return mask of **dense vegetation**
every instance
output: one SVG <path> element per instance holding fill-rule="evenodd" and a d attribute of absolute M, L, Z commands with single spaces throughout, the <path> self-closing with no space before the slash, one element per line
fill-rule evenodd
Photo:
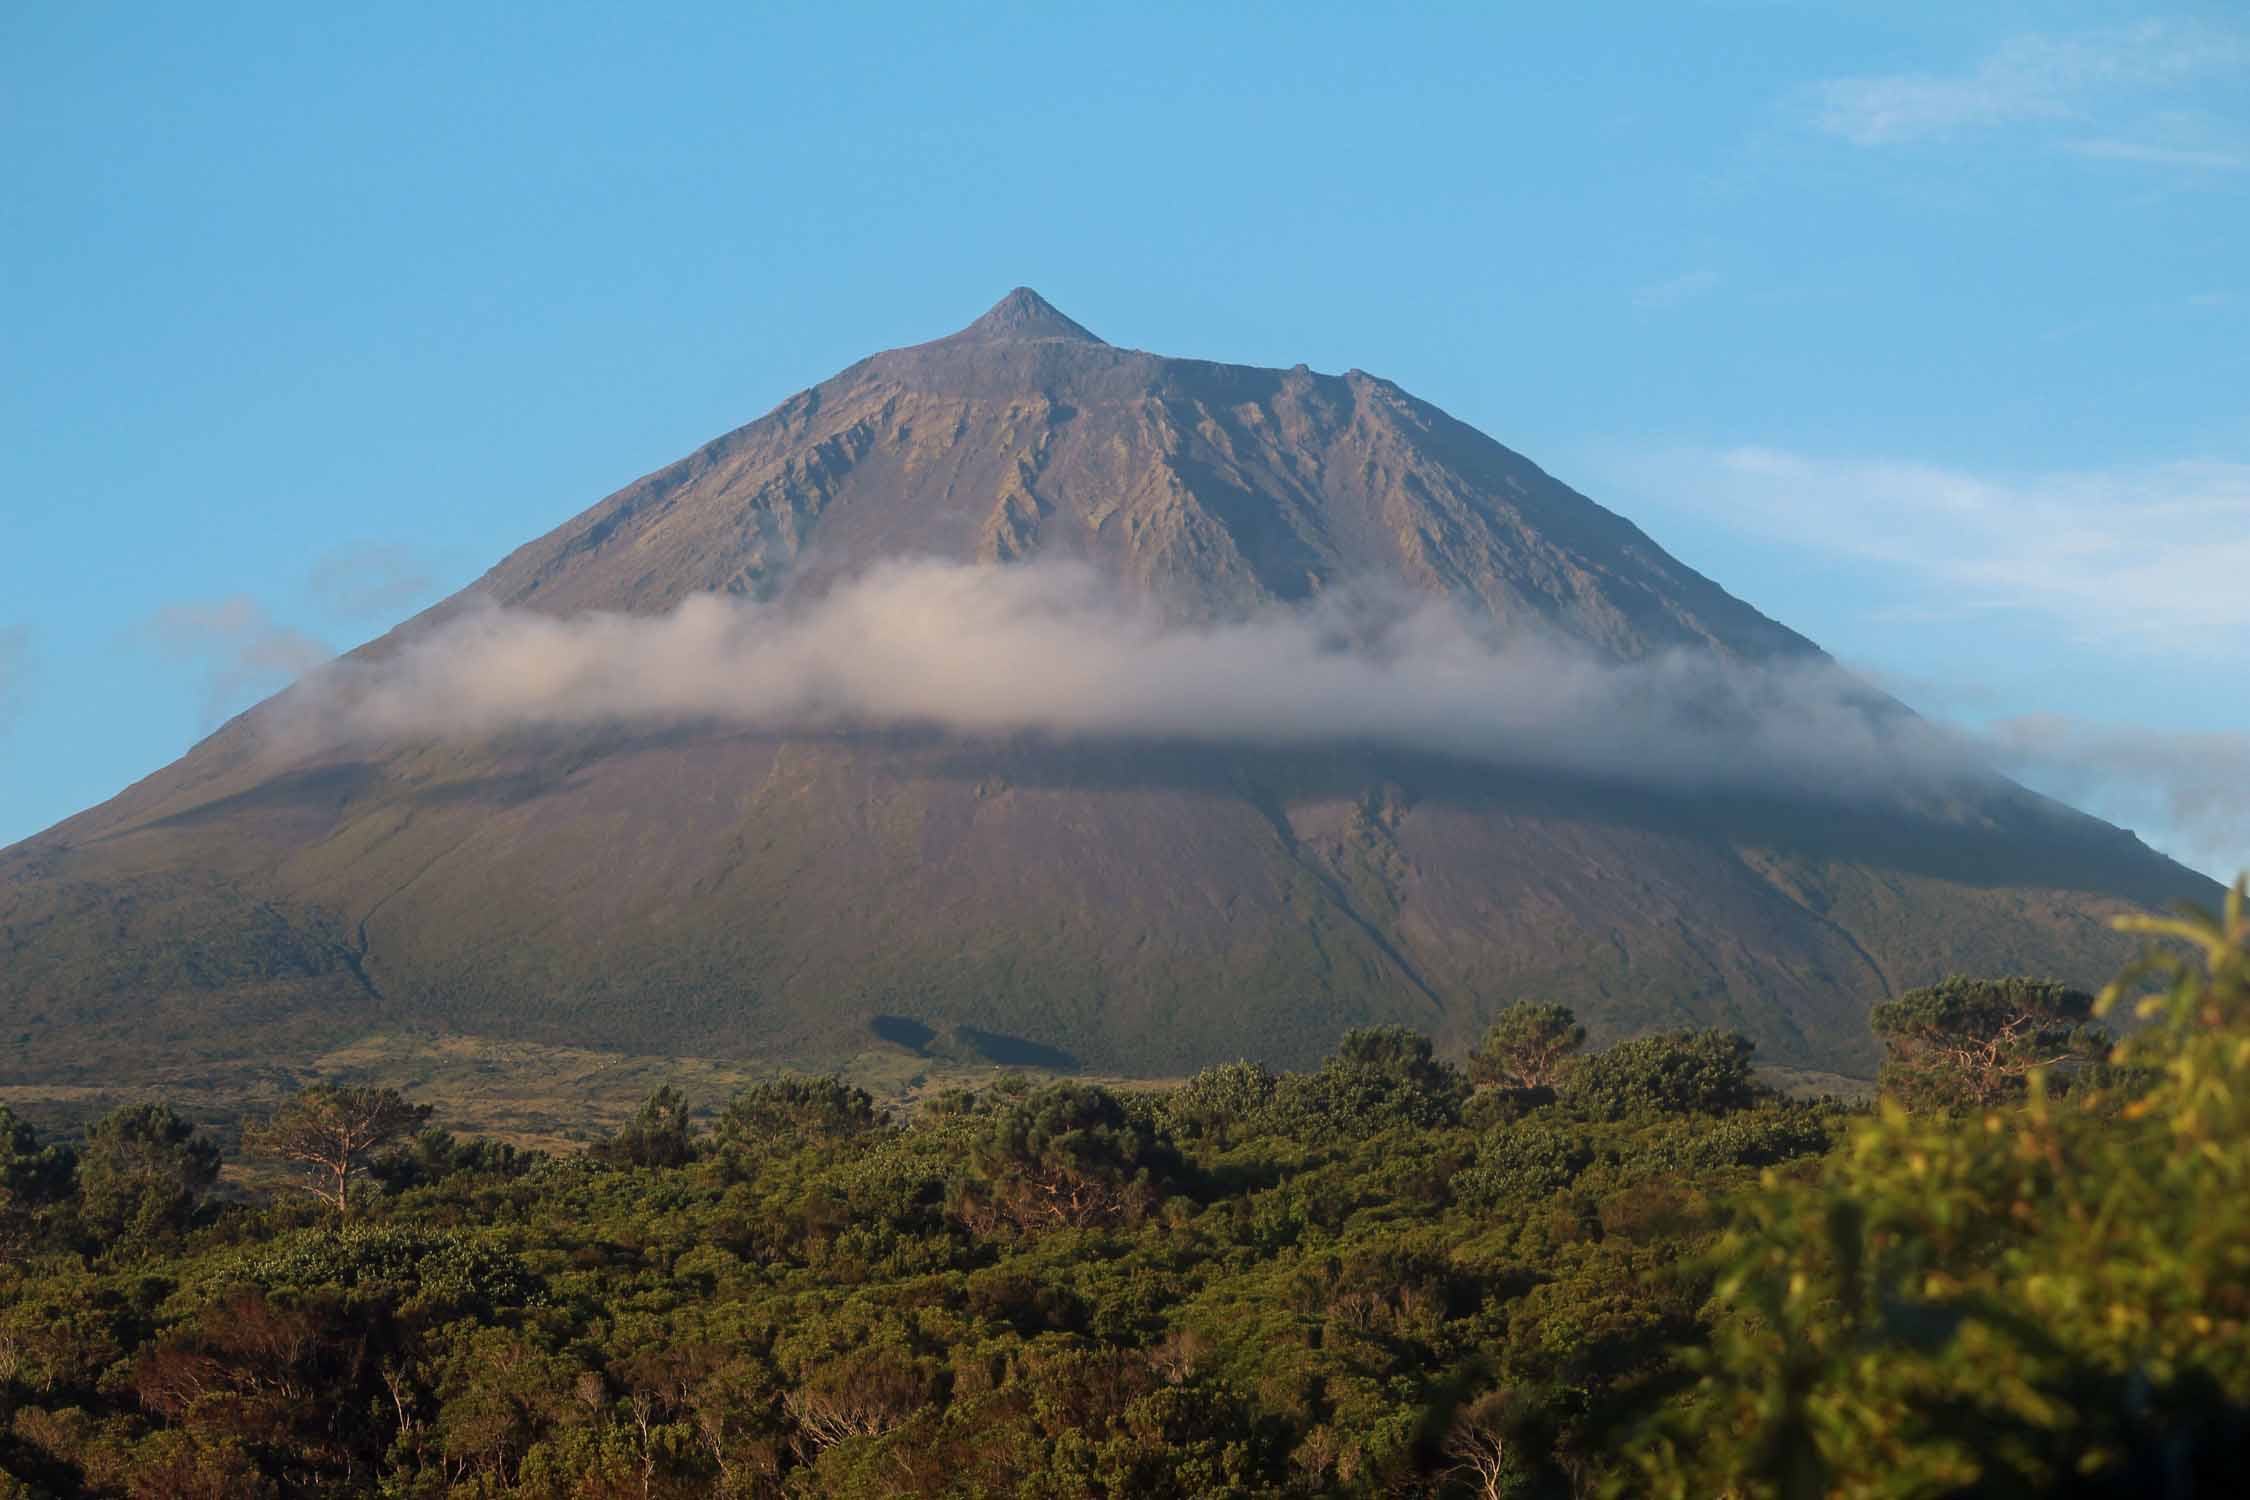
<path fill-rule="evenodd" d="M 1590 1054 L 1567 1011 L 1528 1004 L 1507 1013 L 1460 1071 L 1403 1028 L 1355 1031 L 1318 1070 L 1281 1076 L 1243 1062 L 1150 1094 L 1012 1078 L 893 1121 L 837 1080 L 793 1077 L 749 1088 L 708 1121 L 667 1089 L 597 1150 L 552 1157 L 454 1138 L 386 1090 L 308 1091 L 245 1137 L 316 1190 L 265 1204 L 213 1200 L 216 1152 L 160 1105 L 119 1112 L 69 1149 L 0 1114 L 0 1496 L 786 1497 L 1848 1496 L 2221 1493 L 2250 1441 L 2250 930 L 2238 896 L 2224 917 L 2169 928 L 2199 955 L 2153 975 L 2146 1024 L 2113 1049 L 2095 1031 L 2090 996 L 2015 981 L 1959 982 L 1899 998 L 1877 1020 L 1893 1047 L 1885 1101 L 1873 1112 L 1778 1099 L 1755 1084 L 1747 1044 L 1720 1032 L 1642 1038 Z"/>

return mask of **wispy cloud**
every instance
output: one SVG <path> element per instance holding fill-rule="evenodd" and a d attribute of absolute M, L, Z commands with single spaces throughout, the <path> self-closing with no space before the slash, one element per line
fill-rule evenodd
<path fill-rule="evenodd" d="M 2193 22 L 2151 21 L 2136 25 L 2058 35 L 2027 34 L 2007 40 L 1965 70 L 1909 72 L 1841 78 L 1820 83 L 1812 92 L 1812 118 L 1818 128 L 1863 147 L 1881 147 L 1956 135 L 1973 130 L 2046 121 L 2087 121 L 2119 97 L 2166 91 L 2206 79 L 2250 71 L 2250 32 Z M 2110 140 L 2088 143 L 2130 149 L 2130 141 Z"/>
<path fill-rule="evenodd" d="M 329 647 L 304 632 L 275 620 L 261 604 L 243 594 L 213 601 L 185 602 L 163 607 L 143 622 L 144 634 L 168 654 L 197 668 L 201 672 L 205 719 L 213 723 L 253 697 L 293 681 L 329 661 L 334 654 Z"/>
<path fill-rule="evenodd" d="M 2156 733 L 2049 714 L 2010 718 L 1985 726 L 1979 741 L 1998 764 L 2060 796 L 2124 822 L 2153 822 L 2162 829 L 2162 842 L 2181 856 L 2223 880 L 2250 866 L 2250 732 Z"/>
<path fill-rule="evenodd" d="M 1828 459 L 1767 447 L 1672 452 L 1631 466 L 1640 480 L 1734 524 L 1785 542 L 1887 565 L 1917 587 L 1904 609 L 1943 612 L 2001 609 L 2046 614 L 2075 637 L 2121 639 L 2168 647 L 2209 647 L 2250 625 L 2250 465 L 2187 460 L 2144 467 L 1999 478 L 1913 462 Z"/>
<path fill-rule="evenodd" d="M 1722 278 L 1717 271 L 1706 268 L 1698 268 L 1636 290 L 1633 295 L 1634 305 L 1648 309 L 1666 309 L 1708 294 L 1720 285 Z"/>
<path fill-rule="evenodd" d="M 435 568 L 419 550 L 402 544 L 370 541 L 344 546 L 329 552 L 314 563 L 307 576 L 307 587 L 328 613 L 349 620 L 392 620 L 415 606 L 428 603 L 436 590 Z"/>
<path fill-rule="evenodd" d="M 2217 171 L 2239 171 L 2250 167 L 2250 155 L 2235 151 L 2216 149 L 2175 147 L 2120 140 L 2083 140 L 2068 143 L 2068 149 L 2076 154 L 2093 159 Z"/>

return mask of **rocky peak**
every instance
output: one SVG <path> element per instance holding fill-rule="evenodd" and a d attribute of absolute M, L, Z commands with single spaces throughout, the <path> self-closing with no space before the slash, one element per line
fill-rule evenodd
<path fill-rule="evenodd" d="M 1062 340 L 1097 345 L 1106 342 L 1067 316 L 1032 289 L 1018 286 L 971 324 L 945 342 L 1017 342 L 1047 340 Z"/>

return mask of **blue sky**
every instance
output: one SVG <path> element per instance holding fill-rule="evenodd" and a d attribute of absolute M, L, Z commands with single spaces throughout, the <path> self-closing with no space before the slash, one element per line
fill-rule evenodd
<path fill-rule="evenodd" d="M 0 842 L 32 833 L 155 768 L 323 651 L 360 641 L 611 490 L 873 350 L 946 333 L 1022 282 L 1114 342 L 1238 362 L 1374 370 L 1456 413 L 1641 523 L 1674 552 L 1931 712 L 1985 731 L 2011 767 L 2215 873 L 2250 862 L 2250 22 L 2237 6 L 1734 3 L 1638 6 L 1314 5 L 1035 7 L 450 5 L 9 7 L 0 19 Z"/>

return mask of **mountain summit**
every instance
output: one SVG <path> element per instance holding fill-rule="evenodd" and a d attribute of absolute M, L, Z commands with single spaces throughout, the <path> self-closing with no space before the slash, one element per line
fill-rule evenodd
<path fill-rule="evenodd" d="M 984 342 L 1059 339 L 1099 345 L 1104 341 L 1059 311 L 1030 287 L 1017 287 L 971 324 L 948 339 L 953 342 Z"/>
<path fill-rule="evenodd" d="M 159 1052 L 179 1068 L 266 1066 L 402 1027 L 578 1047 L 825 1062 L 944 1038 L 993 1058 L 1162 1073 L 1242 1055 L 1303 1064 L 1353 1023 L 1406 1022 L 1462 1047 L 1500 1005 L 1528 995 L 1568 1000 L 1603 1034 L 1691 1023 L 1741 1028 L 1771 1061 L 1868 1071 L 1870 1003 L 1952 971 L 2040 971 L 2092 982 L 2127 952 L 2108 916 L 2214 890 L 2121 832 L 1997 780 L 1918 810 L 1617 784 L 1558 763 L 1517 771 L 1370 745 L 973 740 L 929 731 L 784 733 L 686 719 L 315 749 L 279 734 L 284 701 L 254 709 L 151 778 L 0 855 L 0 1026 L 17 1039 L 17 1081 L 144 1077 Z M 1024 288 L 956 335 L 867 358 L 518 548 L 470 589 L 354 655 L 389 660 L 462 619 L 661 619 L 718 595 L 781 613 L 813 608 L 888 559 L 917 558 L 960 569 L 1060 560 L 1186 630 L 1292 610 L 1357 586 L 1443 601 L 1505 640 L 1539 640 L 1593 663 L 1722 662 L 1753 677 L 1827 668 L 1817 647 L 1674 559 L 1638 528 L 1390 381 L 1170 359 L 1106 344 Z"/>

